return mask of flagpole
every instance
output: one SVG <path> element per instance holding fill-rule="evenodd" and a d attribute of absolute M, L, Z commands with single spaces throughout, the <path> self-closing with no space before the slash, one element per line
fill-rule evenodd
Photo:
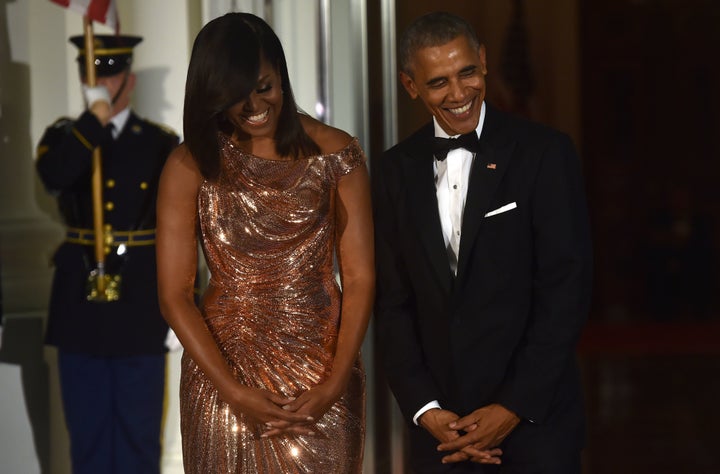
<path fill-rule="evenodd" d="M 102 195 L 102 182 L 101 151 L 99 146 L 93 150 L 92 165 L 92 191 L 93 213 L 94 243 L 96 266 L 95 288 L 96 292 L 96 300 L 106 300 L 105 257 L 104 222 Z M 86 69 L 86 82 L 89 87 L 96 87 L 96 76 L 93 27 L 91 19 L 87 15 L 83 15 Z"/>

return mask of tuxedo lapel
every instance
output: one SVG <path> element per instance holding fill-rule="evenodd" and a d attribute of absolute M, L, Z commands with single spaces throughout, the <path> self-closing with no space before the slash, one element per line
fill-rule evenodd
<path fill-rule="evenodd" d="M 496 116 L 489 106 L 480 140 L 480 148 L 473 163 L 470 175 L 465 208 L 463 213 L 462 234 L 459 253 L 457 278 L 461 279 L 464 275 L 470 251 L 474 244 L 485 215 L 490 209 L 491 200 L 508 167 L 509 161 L 516 143 L 511 141 L 491 140 L 484 138 L 502 136 L 495 120 Z"/>
<path fill-rule="evenodd" d="M 430 127 L 429 134 L 424 134 L 415 141 L 412 146 L 405 164 L 405 175 L 408 192 L 410 215 L 418 230 L 418 237 L 426 251 L 431 265 L 435 271 L 442 287 L 448 294 L 451 290 L 452 284 L 452 277 L 444 242 L 438 209 L 433 164 L 434 159 L 430 146 L 432 135 L 432 127 Z"/>

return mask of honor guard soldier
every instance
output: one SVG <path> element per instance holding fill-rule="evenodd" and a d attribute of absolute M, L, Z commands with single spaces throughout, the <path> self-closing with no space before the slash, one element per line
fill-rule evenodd
<path fill-rule="evenodd" d="M 77 119 L 62 118 L 47 128 L 37 148 L 37 171 L 47 191 L 56 197 L 66 227 L 66 236 L 53 258 L 55 269 L 45 343 L 57 346 L 61 389 L 65 416 L 69 432 L 73 473 L 160 473 L 160 443 L 165 381 L 165 339 L 169 330 L 158 308 L 155 250 L 155 208 L 158 179 L 166 159 L 179 140 L 173 132 L 139 117 L 128 107 L 137 76 L 131 71 L 133 48 L 143 39 L 135 36 L 94 36 L 96 87 L 83 87 L 88 109 Z M 96 273 L 96 263 L 92 181 L 92 155 L 96 146 L 101 149 L 103 268 L 109 278 L 106 294 L 98 295 L 93 279 Z M 86 83 L 85 43 L 82 35 L 69 38 L 79 50 L 78 58 L 81 80 Z"/>

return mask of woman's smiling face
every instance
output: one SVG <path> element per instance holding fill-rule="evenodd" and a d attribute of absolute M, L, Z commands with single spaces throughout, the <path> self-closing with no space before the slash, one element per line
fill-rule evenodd
<path fill-rule="evenodd" d="M 230 107 L 225 113 L 227 118 L 233 124 L 239 139 L 249 139 L 259 137 L 265 137 L 274 138 L 283 104 L 283 98 L 281 78 L 276 69 L 263 58 L 260 64 L 259 75 L 256 87 L 247 98 L 238 102 Z"/>

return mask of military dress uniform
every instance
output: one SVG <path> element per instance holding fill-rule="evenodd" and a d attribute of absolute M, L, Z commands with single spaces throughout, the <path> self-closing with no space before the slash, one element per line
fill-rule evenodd
<path fill-rule="evenodd" d="M 76 120 L 62 118 L 46 129 L 37 149 L 37 171 L 46 189 L 56 197 L 66 228 L 65 239 L 52 258 L 55 268 L 45 342 L 58 348 L 61 386 L 66 419 L 70 435 L 73 473 L 159 473 L 161 423 L 164 397 L 166 337 L 169 329 L 160 312 L 157 294 L 155 247 L 156 198 L 159 177 L 167 156 L 178 143 L 177 134 L 141 118 L 128 110 L 127 121 L 114 139 L 111 124 L 105 127 L 87 110 Z M 92 189 L 92 152 L 98 145 L 101 149 L 104 234 L 106 273 L 117 277 L 117 301 L 96 301 L 89 299 L 89 276 L 95 267 Z"/>

